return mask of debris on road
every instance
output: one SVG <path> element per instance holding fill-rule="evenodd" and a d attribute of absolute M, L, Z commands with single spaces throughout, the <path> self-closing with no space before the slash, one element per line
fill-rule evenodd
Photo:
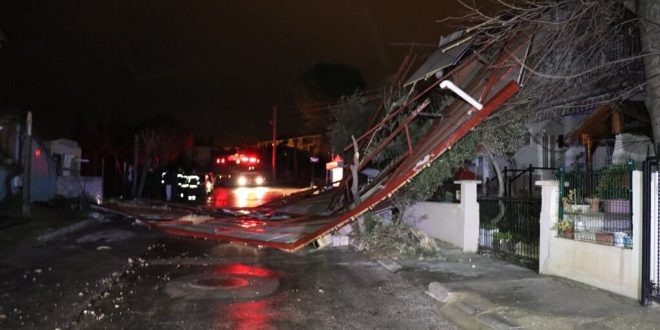
<path fill-rule="evenodd" d="M 408 224 L 401 222 L 394 222 L 388 225 L 380 223 L 376 223 L 372 229 L 362 233 L 357 237 L 360 249 L 365 250 L 376 250 L 387 256 L 403 255 L 411 257 L 432 258 L 441 258 L 440 250 L 434 239 L 430 237 L 420 230 Z"/>
<path fill-rule="evenodd" d="M 443 303 L 447 302 L 448 301 L 450 292 L 440 283 L 438 282 L 432 282 L 428 284 L 428 289 L 426 292 L 428 295 L 437 300 Z"/>

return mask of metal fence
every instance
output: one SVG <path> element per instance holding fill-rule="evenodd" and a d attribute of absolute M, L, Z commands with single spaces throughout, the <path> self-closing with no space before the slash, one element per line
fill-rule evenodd
<path fill-rule="evenodd" d="M 481 250 L 491 250 L 495 255 L 509 259 L 534 269 L 538 269 L 538 250 L 540 226 L 539 219 L 541 208 L 541 199 L 521 199 L 489 197 L 479 199 L 480 215 L 480 226 L 479 245 Z"/>
<path fill-rule="evenodd" d="M 642 203 L 643 207 L 642 216 L 642 293 L 641 302 L 644 306 L 650 304 L 652 300 L 660 301 L 660 167 L 656 156 L 646 160 L 643 165 L 643 199 Z"/>
<path fill-rule="evenodd" d="M 518 198 L 535 198 L 540 199 L 542 190 L 534 185 L 535 181 L 544 179 L 545 175 L 550 175 L 554 177 L 559 169 L 552 167 L 535 167 L 530 164 L 529 167 L 521 169 L 514 169 L 504 168 L 503 173 L 504 196 Z M 481 196 L 497 196 L 499 191 L 499 183 L 497 178 L 487 178 L 483 184 L 480 193 Z"/>
<path fill-rule="evenodd" d="M 634 164 L 614 164 L 599 170 L 593 171 L 578 168 L 567 171 L 560 168 L 559 177 L 560 184 L 559 219 L 555 228 L 558 232 L 559 237 L 608 245 L 613 245 L 624 248 L 632 248 L 632 196 L 631 183 Z"/>

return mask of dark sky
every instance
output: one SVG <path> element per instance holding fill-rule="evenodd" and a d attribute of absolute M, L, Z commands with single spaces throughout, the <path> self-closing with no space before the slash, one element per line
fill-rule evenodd
<path fill-rule="evenodd" d="M 80 112 L 88 123 L 116 121 L 123 123 L 135 122 L 155 113 L 174 114 L 201 136 L 214 136 L 217 143 L 249 142 L 270 137 L 269 119 L 273 105 L 279 105 L 283 130 L 299 125 L 299 117 L 295 115 L 291 87 L 299 74 L 320 61 L 350 64 L 360 69 L 366 80 L 368 89 L 377 87 L 396 70 L 408 48 L 392 46 L 392 42 L 436 43 L 440 36 L 453 28 L 434 20 L 457 14 L 463 8 L 452 0 L 402 1 L 375 0 L 293 1 L 272 0 L 252 1 L 191 1 L 102 0 L 56 1 L 0 1 L 0 26 L 10 40 L 9 46 L 0 50 L 0 107 L 16 106 L 33 111 L 36 131 L 47 137 L 69 136 L 72 119 Z"/>

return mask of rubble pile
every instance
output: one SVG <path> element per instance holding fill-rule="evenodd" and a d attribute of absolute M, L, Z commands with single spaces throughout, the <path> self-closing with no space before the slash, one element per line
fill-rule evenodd
<path fill-rule="evenodd" d="M 377 251 L 381 254 L 391 257 L 402 256 L 422 258 L 437 258 L 441 257 L 440 250 L 434 239 L 430 237 L 420 230 L 408 224 L 398 221 L 388 224 L 380 222 L 375 223 L 373 227 L 357 235 L 357 239 L 359 243 L 359 249 L 365 251 Z"/>

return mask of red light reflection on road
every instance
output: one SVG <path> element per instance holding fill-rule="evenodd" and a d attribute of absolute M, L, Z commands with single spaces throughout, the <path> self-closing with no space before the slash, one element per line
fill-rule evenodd
<path fill-rule="evenodd" d="M 233 205 L 232 201 L 232 197 L 230 193 L 230 190 L 226 189 L 214 189 L 213 196 L 213 205 L 216 207 L 226 207 L 231 206 Z"/>
<path fill-rule="evenodd" d="M 267 192 L 267 188 L 260 187 L 252 188 L 241 187 L 241 188 L 234 189 L 233 193 L 235 197 L 236 205 L 238 207 L 254 207 L 263 204 L 264 202 L 263 200 Z"/>
<path fill-rule="evenodd" d="M 242 208 L 255 207 L 263 204 L 269 201 L 282 196 L 282 194 L 265 187 L 241 187 L 237 188 L 215 188 L 213 195 L 213 206 L 218 208 L 225 207 L 235 207 Z"/>
<path fill-rule="evenodd" d="M 219 319 L 222 323 L 223 328 L 228 326 L 233 329 L 263 329 L 272 327 L 272 321 L 278 317 L 272 306 L 272 299 L 268 299 L 232 303 L 220 306 L 218 311 Z M 237 263 L 232 264 L 218 265 L 212 270 L 215 275 L 229 275 L 244 278 L 272 278 L 277 277 L 277 272 L 264 268 Z"/>
<path fill-rule="evenodd" d="M 223 321 L 223 326 L 229 325 L 233 329 L 263 329 L 272 328 L 271 322 L 276 316 L 272 306 L 271 300 L 267 299 L 265 300 L 261 300 L 244 302 L 232 303 L 226 306 L 221 306 L 220 311 L 221 318 Z"/>
<path fill-rule="evenodd" d="M 253 232 L 265 232 L 265 230 L 263 227 L 259 228 L 259 227 L 262 223 L 261 221 L 255 220 L 240 220 L 238 223 L 239 226 L 243 228 L 248 229 Z"/>
<path fill-rule="evenodd" d="M 235 263 L 237 264 L 233 264 L 219 265 L 214 268 L 213 273 L 217 275 L 244 275 L 256 277 L 268 278 L 272 277 L 276 277 L 277 273 L 271 270 L 259 267 Z"/>
<path fill-rule="evenodd" d="M 209 278 L 200 280 L 196 282 L 197 285 L 209 287 L 220 287 L 229 288 L 244 287 L 249 285 L 249 280 L 242 278 L 236 278 L 232 277 L 230 278 Z"/>
<path fill-rule="evenodd" d="M 228 207 L 241 208 L 245 208 L 256 207 L 271 201 L 291 194 L 301 190 L 298 188 L 282 188 L 260 187 L 239 187 L 235 188 L 223 187 L 219 187 L 214 189 L 212 200 L 213 207 L 218 208 Z"/>

